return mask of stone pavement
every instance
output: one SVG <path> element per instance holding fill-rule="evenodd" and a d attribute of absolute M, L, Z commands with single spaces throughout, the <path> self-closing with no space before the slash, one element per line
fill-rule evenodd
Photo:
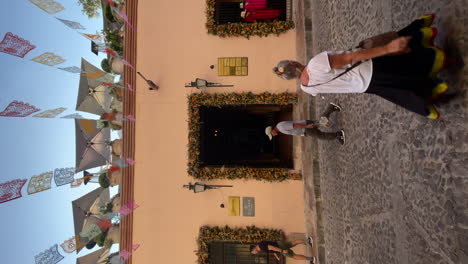
<path fill-rule="evenodd" d="M 409 112 L 376 96 L 362 94 L 358 95 L 328 95 L 313 97 L 301 92 L 299 115 L 304 118 L 313 118 L 331 101 L 340 103 L 343 107 L 343 112 L 333 117 L 337 128 L 344 128 L 347 133 L 347 144 L 341 148 L 337 142 L 322 142 L 309 138 L 302 141 L 307 227 L 308 231 L 316 237 L 318 248 L 314 248 L 315 254 L 319 254 L 320 263 L 371 263 L 468 263 L 468 66 L 460 71 L 445 71 L 441 76 L 447 79 L 452 90 L 459 91 L 462 95 L 449 103 L 439 107 L 442 116 L 440 121 L 432 121 Z M 438 16 L 435 23 L 439 30 L 438 44 L 443 47 L 449 46 L 458 47 L 465 62 L 468 62 L 468 42 L 467 38 L 468 6 L 466 0 L 300 0 L 296 4 L 302 8 L 304 23 L 299 22 L 298 36 L 306 40 L 298 46 L 304 45 L 305 50 L 299 49 L 298 58 L 304 62 L 320 51 L 329 50 L 349 49 L 366 37 L 401 28 L 422 14 L 436 12 Z"/>

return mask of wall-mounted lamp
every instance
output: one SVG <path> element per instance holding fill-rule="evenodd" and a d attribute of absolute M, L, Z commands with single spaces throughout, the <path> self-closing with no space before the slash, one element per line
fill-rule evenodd
<path fill-rule="evenodd" d="M 196 80 L 185 84 L 185 87 L 196 87 L 197 89 L 201 89 L 209 87 L 232 87 L 235 85 L 224 85 L 219 83 L 215 83 L 209 82 L 203 79 L 199 78 L 196 79 Z"/>
<path fill-rule="evenodd" d="M 157 86 L 153 81 L 147 79 L 139 72 L 137 72 L 146 82 L 149 86 L 149 88 L 147 89 L 152 90 L 158 90 L 159 88 L 158 84 Z"/>

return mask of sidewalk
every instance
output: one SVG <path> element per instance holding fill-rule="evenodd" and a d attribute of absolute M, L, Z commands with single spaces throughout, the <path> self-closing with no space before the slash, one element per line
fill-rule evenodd
<path fill-rule="evenodd" d="M 335 123 L 347 131 L 347 144 L 341 148 L 336 142 L 319 142 L 313 138 L 302 138 L 302 155 L 306 229 L 316 239 L 312 254 L 318 255 L 320 264 L 331 263 L 368 263 L 372 264 L 403 263 L 468 263 L 468 66 L 458 72 L 444 71 L 441 76 L 448 81 L 450 89 L 458 91 L 460 96 L 448 104 L 438 107 L 443 117 L 438 121 L 431 121 L 407 111 L 378 97 L 369 95 L 326 94 L 322 96 L 311 97 L 298 89 L 299 99 L 298 119 L 313 119 L 330 102 L 339 102 L 343 107 L 343 112 L 335 116 Z M 452 42 L 459 48 L 466 63 L 468 59 L 467 21 L 468 7 L 465 0 L 430 0 L 426 1 L 406 0 L 297 0 L 296 4 L 297 36 L 297 60 L 305 63 L 319 51 L 348 49 L 367 37 L 388 31 L 401 28 L 421 15 L 435 11 L 438 16 L 434 25 L 440 29 L 437 44 L 443 47 Z"/>

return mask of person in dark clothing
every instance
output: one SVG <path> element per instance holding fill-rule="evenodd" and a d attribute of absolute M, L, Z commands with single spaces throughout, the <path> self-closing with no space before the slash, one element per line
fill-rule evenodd
<path fill-rule="evenodd" d="M 298 260 L 308 260 L 311 264 L 315 264 L 316 258 L 313 256 L 309 257 L 302 255 L 296 254 L 291 248 L 299 244 L 305 244 L 305 241 L 301 240 L 297 240 L 293 242 L 285 241 L 263 241 L 257 244 L 251 245 L 251 254 L 258 254 L 260 251 L 273 253 L 279 261 L 278 253 L 286 257 L 292 258 Z M 309 239 L 308 243 L 311 244 L 311 240 Z"/>

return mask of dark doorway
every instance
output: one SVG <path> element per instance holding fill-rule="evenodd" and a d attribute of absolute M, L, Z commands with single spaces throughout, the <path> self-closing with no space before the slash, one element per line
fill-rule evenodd
<path fill-rule="evenodd" d="M 212 264 L 280 264 L 284 263 L 284 257 L 278 254 L 280 257 L 280 261 L 277 261 L 273 253 L 269 252 L 260 252 L 255 255 L 251 254 L 250 249 L 250 244 L 240 244 L 242 243 L 216 241 L 209 243 L 209 263 Z"/>
<path fill-rule="evenodd" d="M 200 158 L 201 166 L 222 167 L 242 167 L 269 168 L 293 168 L 292 151 L 292 136 L 276 136 L 271 142 L 264 133 L 266 126 L 273 125 L 282 120 L 291 120 L 292 114 L 292 105 L 281 106 L 275 105 L 226 105 L 228 106 L 216 107 L 204 106 L 200 107 Z"/>

